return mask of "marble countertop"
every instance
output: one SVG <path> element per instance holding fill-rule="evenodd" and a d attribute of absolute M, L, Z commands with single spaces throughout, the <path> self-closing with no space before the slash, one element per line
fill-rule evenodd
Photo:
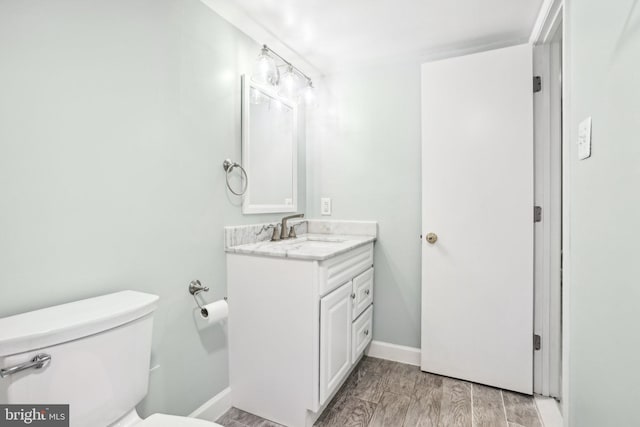
<path fill-rule="evenodd" d="M 263 241 L 226 247 L 226 252 L 233 253 L 307 260 L 314 260 L 321 261 L 344 253 L 358 247 L 375 241 L 377 237 L 369 235 L 359 235 L 308 233 L 297 236 L 297 238 L 277 241 Z"/>

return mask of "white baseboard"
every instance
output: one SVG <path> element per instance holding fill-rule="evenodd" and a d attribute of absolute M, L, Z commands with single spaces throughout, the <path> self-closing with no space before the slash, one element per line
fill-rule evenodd
<path fill-rule="evenodd" d="M 222 391 L 199 407 L 188 416 L 214 422 L 218 419 L 231 408 L 231 389 L 228 387 Z"/>
<path fill-rule="evenodd" d="M 563 427 L 563 418 L 558 403 L 555 399 L 548 397 L 539 396 L 535 396 L 535 402 L 541 419 L 545 427 Z"/>
<path fill-rule="evenodd" d="M 420 348 L 416 348 L 388 343 L 379 341 L 372 341 L 367 349 L 365 353 L 367 356 L 384 359 L 416 366 L 420 366 L 421 352 Z"/>

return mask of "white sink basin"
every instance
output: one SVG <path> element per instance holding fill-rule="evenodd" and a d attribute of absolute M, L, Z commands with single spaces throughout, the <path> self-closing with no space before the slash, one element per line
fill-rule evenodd
<path fill-rule="evenodd" d="M 346 242 L 346 239 L 337 237 L 326 236 L 305 236 L 303 237 L 281 241 L 279 242 L 272 242 L 276 245 L 295 246 L 299 248 L 318 248 L 330 246 Z"/>
<path fill-rule="evenodd" d="M 328 243 L 342 243 L 346 241 L 346 239 L 334 236 L 305 236 L 300 238 L 292 239 L 291 242 L 296 243 L 305 242 Z"/>

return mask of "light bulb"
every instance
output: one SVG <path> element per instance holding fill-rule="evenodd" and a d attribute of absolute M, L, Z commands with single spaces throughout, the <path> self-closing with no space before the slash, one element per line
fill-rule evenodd
<path fill-rule="evenodd" d="M 303 98 L 306 106 L 310 106 L 314 105 L 316 97 L 315 96 L 315 91 L 312 83 L 309 79 L 307 87 L 304 89 L 303 94 Z"/>
<path fill-rule="evenodd" d="M 295 98 L 296 92 L 298 88 L 298 77 L 295 73 L 292 66 L 290 64 L 287 68 L 287 70 L 280 80 L 278 95 L 291 99 Z"/>
<path fill-rule="evenodd" d="M 277 86 L 279 79 L 279 72 L 274 59 L 269 54 L 268 47 L 264 46 L 257 58 L 252 75 L 252 80 L 260 84 Z"/>

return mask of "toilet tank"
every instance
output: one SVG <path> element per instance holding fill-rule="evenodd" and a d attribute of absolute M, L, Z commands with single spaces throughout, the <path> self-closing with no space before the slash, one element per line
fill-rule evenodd
<path fill-rule="evenodd" d="M 152 334 L 153 313 L 157 306 L 158 296 L 132 291 L 124 291 L 21 314 L 0 319 L 0 369 L 6 369 L 31 361 L 36 355 L 45 354 L 52 358 L 40 369 L 31 368 L 0 378 L 0 403 L 34 404 L 69 404 L 71 427 L 94 427 L 107 426 L 127 414 L 143 399 L 147 392 Z"/>

